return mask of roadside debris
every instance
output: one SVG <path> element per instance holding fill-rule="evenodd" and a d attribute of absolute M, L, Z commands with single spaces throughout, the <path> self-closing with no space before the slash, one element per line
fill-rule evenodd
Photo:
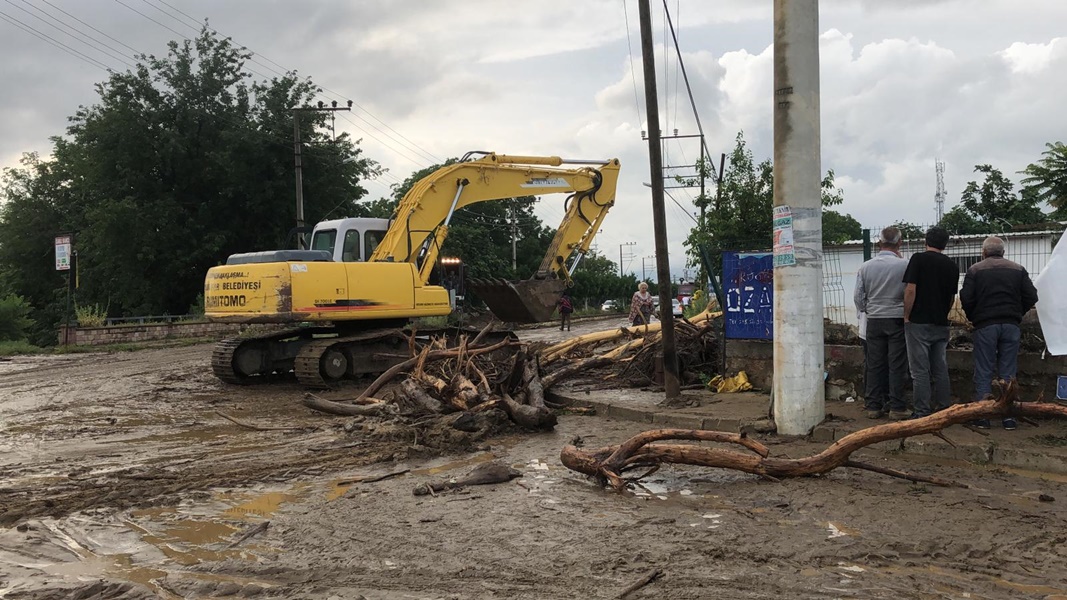
<path fill-rule="evenodd" d="M 912 481 L 942 486 L 967 487 L 963 484 L 931 477 L 916 475 L 854 461 L 850 457 L 855 451 L 875 443 L 925 434 L 933 434 L 952 444 L 941 431 L 946 427 L 979 419 L 1012 415 L 1036 417 L 1067 417 L 1067 407 L 1051 403 L 1019 402 L 1017 382 L 1013 380 L 998 384 L 998 397 L 972 403 L 956 405 L 926 417 L 875 426 L 857 431 L 844 437 L 819 454 L 799 459 L 771 457 L 768 447 L 742 434 L 700 430 L 664 429 L 646 431 L 618 445 L 595 449 L 581 449 L 573 445 L 564 446 L 560 456 L 562 463 L 568 468 L 594 477 L 603 485 L 609 484 L 618 491 L 623 491 L 630 484 L 655 472 L 664 463 L 686 464 L 731 469 L 751 473 L 773 481 L 783 478 L 824 474 L 838 467 L 862 469 Z M 664 440 L 697 440 L 739 445 L 752 453 L 686 444 L 656 444 Z M 625 477 L 624 473 L 644 468 L 644 473 L 635 477 Z"/>
<path fill-rule="evenodd" d="M 414 488 L 413 493 L 416 496 L 432 495 L 447 490 L 457 490 L 466 486 L 504 483 L 521 476 L 520 472 L 506 465 L 496 462 L 489 462 L 476 467 L 467 475 L 461 478 L 442 481 L 434 483 L 422 483 Z"/>

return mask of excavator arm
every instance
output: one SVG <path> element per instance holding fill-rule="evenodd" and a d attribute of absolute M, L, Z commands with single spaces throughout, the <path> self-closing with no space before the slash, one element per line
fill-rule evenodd
<path fill-rule="evenodd" d="M 476 203 L 528 195 L 570 193 L 565 215 L 534 278 L 545 279 L 554 277 L 569 280 L 570 272 L 564 262 L 576 251 L 580 254 L 587 252 L 595 234 L 614 201 L 619 168 L 618 160 L 576 161 L 553 157 L 511 156 L 489 153 L 475 160 L 465 160 L 442 168 L 416 183 L 400 202 L 394 214 L 392 225 L 370 258 L 369 262 L 408 262 L 416 264 L 422 282 L 427 282 L 448 231 L 448 226 L 456 210 Z M 559 168 L 566 164 L 595 165 L 599 167 Z"/>
<path fill-rule="evenodd" d="M 482 298 L 497 316 L 506 321 L 530 322 L 548 320 L 563 288 L 570 284 L 570 275 L 590 246 L 615 198 L 619 167 L 619 160 L 570 160 L 557 157 L 512 156 L 487 153 L 473 160 L 470 153 L 462 161 L 442 168 L 416 183 L 401 201 L 395 212 L 392 225 L 370 258 L 370 262 L 406 262 L 414 264 L 422 283 L 428 282 L 455 211 L 476 203 L 528 195 L 567 193 L 566 212 L 538 270 L 530 280 L 512 283 L 501 279 L 471 280 L 471 289 Z M 573 260 L 569 266 L 566 260 L 572 256 Z"/>

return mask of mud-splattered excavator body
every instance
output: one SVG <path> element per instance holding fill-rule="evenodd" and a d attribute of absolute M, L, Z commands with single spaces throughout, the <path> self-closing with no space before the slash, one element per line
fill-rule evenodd
<path fill-rule="evenodd" d="M 516 282 L 497 279 L 470 280 L 467 288 L 477 294 L 502 321 L 533 322 L 549 320 L 562 290 L 569 284 L 572 269 L 586 252 L 614 200 L 619 168 L 619 160 L 587 161 L 552 157 L 508 156 L 489 153 L 442 167 L 416 183 L 400 202 L 385 232 L 369 220 L 360 227 L 339 230 L 333 222 L 316 225 L 311 250 L 292 250 L 233 255 L 226 264 L 209 270 L 205 282 L 205 305 L 208 318 L 223 322 L 316 324 L 320 326 L 243 340 L 225 340 L 216 350 L 213 365 L 216 374 L 225 381 L 244 382 L 248 377 L 292 369 L 304 383 L 320 383 L 359 374 L 363 359 L 360 344 L 367 345 L 375 329 L 390 330 L 413 318 L 451 313 L 448 291 L 428 282 L 455 211 L 475 203 L 528 195 L 569 193 L 565 215 L 537 272 L 530 279 Z M 379 241 L 371 253 L 370 240 Z M 355 229 L 354 244 L 348 238 Z"/>

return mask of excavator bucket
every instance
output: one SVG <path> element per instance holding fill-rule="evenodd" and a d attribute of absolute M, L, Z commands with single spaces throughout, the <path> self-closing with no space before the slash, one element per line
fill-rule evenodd
<path fill-rule="evenodd" d="M 501 279 L 469 279 L 466 287 L 484 301 L 493 314 L 503 321 L 517 323 L 532 323 L 552 320 L 556 304 L 564 289 L 565 281 L 558 279 L 509 281 Z"/>

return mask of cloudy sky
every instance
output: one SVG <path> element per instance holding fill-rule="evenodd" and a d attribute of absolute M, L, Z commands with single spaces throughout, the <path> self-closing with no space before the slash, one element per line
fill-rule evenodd
<path fill-rule="evenodd" d="M 641 276 L 642 258 L 653 254 L 648 165 L 636 0 L 516 0 L 493 3 L 453 0 L 3 0 L 0 5 L 0 166 L 14 166 L 24 151 L 50 152 L 49 136 L 63 133 L 67 117 L 96 99 L 93 84 L 107 78 L 106 67 L 123 70 L 133 53 L 165 54 L 167 41 L 194 35 L 201 19 L 259 55 L 249 68 L 264 78 L 292 68 L 326 88 L 323 101 L 353 99 L 360 108 L 336 122 L 339 129 L 349 130 L 389 172 L 367 187 L 376 198 L 414 170 L 473 149 L 584 158 L 619 157 L 624 165 L 616 205 L 598 238 L 598 250 L 616 261 L 625 242 L 625 267 Z M 1039 158 L 1046 142 L 1065 140 L 1064 93 L 1067 89 L 1067 2 L 1058 0 L 822 0 L 821 7 L 822 169 L 833 169 L 845 194 L 844 210 L 872 228 L 901 219 L 923 223 L 934 220 L 935 158 L 946 162 L 947 209 L 957 203 L 975 164 L 988 162 L 1018 181 L 1017 171 Z M 708 146 L 713 153 L 728 152 L 741 129 L 758 160 L 770 156 L 772 143 L 772 3 L 768 0 L 668 0 Z M 697 131 L 672 48 L 665 45 L 662 3 L 653 2 L 662 128 L 690 135 Z M 666 209 L 674 273 L 684 266 L 681 243 L 692 223 L 691 192 L 675 189 Z M 665 164 L 693 163 L 699 152 L 693 139 L 667 142 Z M 551 225 L 562 217 L 562 198 L 548 196 L 537 211 Z M 96 50 L 83 43 L 86 35 L 96 41 Z"/>

